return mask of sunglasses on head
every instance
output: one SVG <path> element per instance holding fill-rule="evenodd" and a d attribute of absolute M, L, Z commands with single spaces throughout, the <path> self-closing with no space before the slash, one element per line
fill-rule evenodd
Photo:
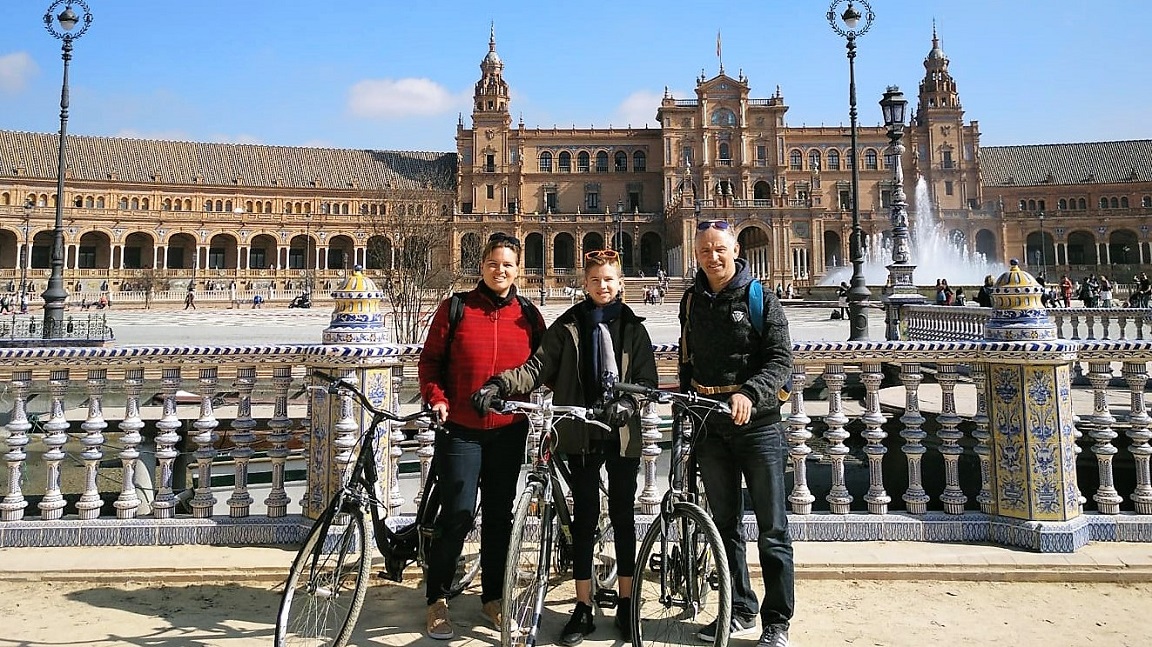
<path fill-rule="evenodd" d="M 595 250 L 585 253 L 583 257 L 587 260 L 596 259 L 601 259 L 609 261 L 615 260 L 619 258 L 619 254 L 617 251 L 610 249 L 603 249 L 601 250 Z"/>
<path fill-rule="evenodd" d="M 515 237 L 502 232 L 498 232 L 491 234 L 488 240 L 489 243 L 506 243 L 517 247 L 521 244 L 518 238 Z"/>
<path fill-rule="evenodd" d="M 729 230 L 730 224 L 724 220 L 707 220 L 698 223 L 696 227 L 697 231 L 704 231 L 710 228 L 714 228 L 720 230 Z"/>

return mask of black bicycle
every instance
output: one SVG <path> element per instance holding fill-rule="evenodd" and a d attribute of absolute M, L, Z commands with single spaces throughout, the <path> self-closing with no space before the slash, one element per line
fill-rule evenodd
<path fill-rule="evenodd" d="M 546 595 L 554 574 L 563 574 L 572 567 L 573 547 L 570 528 L 572 518 L 562 483 L 570 483 L 571 475 L 565 463 L 558 459 L 555 449 L 557 439 L 553 424 L 556 419 L 573 418 L 609 430 L 608 426 L 595 418 L 595 412 L 585 407 L 553 404 L 549 401 L 539 404 L 517 401 L 493 402 L 493 409 L 503 413 L 526 413 L 540 418 L 541 433 L 524 489 L 516 502 L 504 582 L 501 636 L 501 645 L 537 645 L 539 625 Z M 604 484 L 600 481 L 601 497 L 600 515 L 594 537 L 592 584 L 594 600 L 599 607 L 615 607 L 617 598 L 616 591 L 612 590 L 617 578 L 617 565 Z"/>
<path fill-rule="evenodd" d="M 719 532 L 709 513 L 699 485 L 695 457 L 695 444 L 701 436 L 702 422 L 712 413 L 730 414 L 728 404 L 693 394 L 660 390 L 627 383 L 618 383 L 613 387 L 616 392 L 638 395 L 648 401 L 672 406 L 674 413 L 669 488 L 662 500 L 659 513 L 653 520 L 639 546 L 632 598 L 633 630 L 632 643 L 637 647 L 657 645 L 686 645 L 698 642 L 697 631 L 715 621 L 717 629 L 713 644 L 719 646 L 728 643 L 731 618 L 731 583 L 728 564 Z"/>
<path fill-rule="evenodd" d="M 328 382 L 327 391 L 330 396 L 346 398 L 341 405 L 351 408 L 354 401 L 371 414 L 372 419 L 358 439 L 358 454 L 351 473 L 314 524 L 293 563 L 286 583 L 277 617 L 275 639 L 277 647 L 341 647 L 347 643 L 354 628 L 368 588 L 371 564 L 365 522 L 365 509 L 369 511 L 377 547 L 384 558 L 383 577 L 400 582 L 407 566 L 415 562 L 423 566 L 425 547 L 432 536 L 433 523 L 441 505 L 434 470 L 430 473 L 414 522 L 398 529 L 391 529 L 384 517 L 385 503 L 375 494 L 378 478 L 374 438 L 377 429 L 387 421 L 400 422 L 423 420 L 435 426 L 435 411 L 423 410 L 404 416 L 376 408 L 366 396 L 351 383 L 314 372 L 314 377 Z M 479 569 L 478 555 L 469 555 L 461 558 L 452 587 L 453 596 L 466 588 Z"/>

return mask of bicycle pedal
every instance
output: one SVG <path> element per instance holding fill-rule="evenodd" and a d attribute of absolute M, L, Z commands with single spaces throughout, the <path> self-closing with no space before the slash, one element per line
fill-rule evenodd
<path fill-rule="evenodd" d="M 649 567 L 653 572 L 658 573 L 663 571 L 663 555 L 657 553 L 650 556 L 649 563 Z"/>
<path fill-rule="evenodd" d="M 619 599 L 618 593 L 614 590 L 608 589 L 598 589 L 594 596 L 594 600 L 597 606 L 601 608 L 613 608 L 617 607 Z"/>

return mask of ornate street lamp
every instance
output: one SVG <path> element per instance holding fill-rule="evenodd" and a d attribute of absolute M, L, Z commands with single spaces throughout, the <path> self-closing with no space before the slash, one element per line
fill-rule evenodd
<path fill-rule="evenodd" d="M 611 247 L 617 251 L 621 256 L 620 262 L 622 268 L 624 263 L 623 254 L 622 225 L 624 213 L 624 202 L 621 200 L 616 203 L 616 211 L 614 219 L 616 227 L 616 234 L 614 243 Z"/>
<path fill-rule="evenodd" d="M 43 339 L 51 339 L 60 336 L 63 331 L 63 312 L 68 294 L 63 283 L 64 252 L 63 211 L 65 201 L 64 182 L 66 163 L 66 137 L 69 100 L 68 81 L 69 63 L 72 57 L 73 42 L 85 34 L 94 19 L 85 0 L 57 0 L 49 6 L 43 19 L 46 28 L 51 35 L 63 41 L 62 50 L 63 68 L 57 174 L 56 206 L 51 259 L 51 271 L 47 288 L 43 294 L 44 304 Z M 84 11 L 80 17 L 71 9 L 75 3 Z M 63 3 L 66 9 L 54 17 L 53 12 Z M 75 32 L 71 31 L 81 22 L 81 28 Z"/>
<path fill-rule="evenodd" d="M 897 86 L 889 86 L 880 103 L 891 146 L 890 158 L 893 169 L 893 183 L 891 203 L 892 247 L 892 264 L 888 265 L 890 292 L 886 297 L 886 340 L 899 340 L 899 315 L 901 306 L 924 301 L 917 291 L 913 279 L 915 265 L 911 264 L 906 196 L 903 187 L 902 154 L 905 150 L 901 143 L 906 120 L 907 101 Z"/>
<path fill-rule="evenodd" d="M 1038 214 L 1040 233 L 1040 275 L 1046 275 L 1046 267 L 1045 232 L 1044 228 L 1045 212 L 1041 210 Z"/>
<path fill-rule="evenodd" d="M 874 13 L 866 0 L 847 0 L 847 7 L 841 15 L 837 16 L 836 9 L 845 0 L 833 0 L 826 15 L 833 31 L 847 39 L 847 56 L 849 64 L 850 78 L 849 90 L 851 150 L 851 206 L 852 228 L 850 244 L 850 255 L 853 268 L 849 294 L 850 341 L 868 340 L 868 323 L 863 303 L 870 297 L 863 272 L 863 239 L 859 213 L 859 184 L 856 95 L 854 72 L 854 60 L 856 56 L 856 39 L 868 32 L 874 19 Z M 866 13 L 863 17 L 854 7 L 854 2 L 859 2 L 864 8 Z M 865 21 L 860 25 L 862 16 Z M 842 28 L 838 19 L 844 24 Z"/>

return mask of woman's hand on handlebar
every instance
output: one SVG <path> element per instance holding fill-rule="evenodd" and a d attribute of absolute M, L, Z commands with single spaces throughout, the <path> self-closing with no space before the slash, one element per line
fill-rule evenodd
<path fill-rule="evenodd" d="M 431 406 L 430 409 L 433 413 L 434 421 L 439 424 L 446 422 L 448 415 L 449 408 L 447 402 L 440 402 Z"/>

